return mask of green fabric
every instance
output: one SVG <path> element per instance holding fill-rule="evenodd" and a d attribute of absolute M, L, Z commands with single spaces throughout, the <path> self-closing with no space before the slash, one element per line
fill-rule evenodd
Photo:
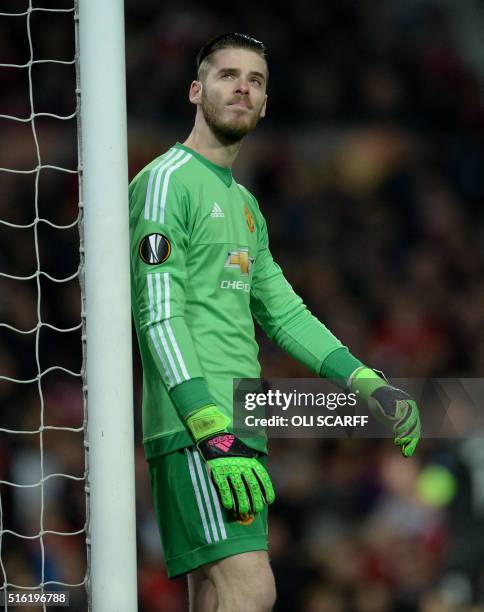
<path fill-rule="evenodd" d="M 176 147 L 185 151 L 191 154 L 199 161 L 218 176 L 226 185 L 228 188 L 231 185 L 233 178 L 231 169 L 216 164 L 212 162 L 205 157 L 200 154 L 192 149 L 180 143 L 176 143 Z"/>
<path fill-rule="evenodd" d="M 387 385 L 386 381 L 379 376 L 376 372 L 366 367 L 362 367 L 355 375 L 351 383 L 351 390 L 359 395 L 360 398 L 367 402 L 375 390 Z"/>
<path fill-rule="evenodd" d="M 153 504 L 160 532 L 164 558 L 168 574 L 172 578 L 194 570 L 205 564 L 244 552 L 268 549 L 267 526 L 267 505 L 247 524 L 239 523 L 231 512 L 222 507 L 211 485 L 207 467 L 194 447 L 155 457 L 149 460 L 149 469 Z M 265 466 L 266 457 L 262 457 L 258 460 Z"/>
<path fill-rule="evenodd" d="M 362 362 L 352 355 L 346 347 L 340 347 L 329 354 L 323 362 L 320 372 L 320 377 L 329 379 L 341 388 L 346 389 L 348 381 L 355 370 L 363 366 Z"/>
<path fill-rule="evenodd" d="M 206 382 L 203 378 L 193 378 L 178 385 L 172 388 L 170 392 L 170 397 L 179 415 L 185 420 L 189 415 L 203 407 L 214 403 L 213 399 L 208 390 Z"/>
<path fill-rule="evenodd" d="M 187 420 L 187 425 L 191 432 L 195 441 L 197 442 L 216 433 L 226 431 L 226 427 L 230 424 L 230 419 L 219 410 L 216 406 L 212 405 L 213 406 L 207 406 L 191 415 Z"/>
<path fill-rule="evenodd" d="M 187 428 L 178 432 L 163 436 L 162 434 L 144 442 L 144 447 L 145 455 L 147 459 L 170 453 L 182 448 L 187 447 L 193 444 L 193 439 Z"/>
<path fill-rule="evenodd" d="M 192 395 L 187 402 L 180 398 L 185 390 L 175 391 L 177 387 L 195 379 L 204 379 L 209 399 L 232 421 L 233 378 L 260 378 L 260 368 L 252 314 L 274 342 L 319 375 L 323 359 L 342 344 L 309 311 L 288 283 L 270 253 L 266 224 L 255 199 L 246 188 L 227 178 L 230 171 L 214 164 L 184 146 L 177 144 L 145 167 L 132 181 L 129 187 L 132 308 L 143 367 L 143 439 L 147 456 L 173 451 L 176 444 L 190 445 L 191 439 L 184 422 L 186 405 L 198 401 Z M 163 235 L 164 257 L 146 254 L 147 236 Z M 260 452 L 267 453 L 267 441 L 259 436 L 242 440 L 250 447 Z"/>

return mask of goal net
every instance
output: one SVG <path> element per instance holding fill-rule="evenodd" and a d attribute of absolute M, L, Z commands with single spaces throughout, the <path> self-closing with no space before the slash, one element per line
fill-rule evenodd
<path fill-rule="evenodd" d="M 89 346 L 87 329 L 97 338 L 93 350 L 105 361 L 106 338 L 97 328 L 105 326 L 105 313 L 95 305 L 89 307 L 90 295 L 103 300 L 103 289 L 93 273 L 85 275 L 85 215 L 96 180 L 95 164 L 103 164 L 102 151 L 110 148 L 95 127 L 95 67 L 82 68 L 79 58 L 101 56 L 100 45 L 113 36 L 124 44 L 121 3 L 109 0 L 97 10 L 93 0 L 37 0 L 3 0 L 0 13 L 0 271 L 0 610 L 9 610 L 20 603 L 44 610 L 67 602 L 54 595 L 67 594 L 70 611 L 135 611 L 135 572 L 134 532 L 134 521 L 134 488 L 130 471 L 131 433 L 128 411 L 121 408 L 119 426 L 125 439 L 117 437 L 98 414 L 103 411 L 112 417 L 113 373 L 106 375 L 103 364 L 92 359 L 93 399 L 89 382 L 89 420 L 87 407 Z M 89 108 L 82 140 L 88 152 L 96 148 L 101 157 L 89 153 L 84 164 L 81 143 L 81 108 L 84 101 Z M 126 548 L 117 549 L 113 529 L 119 542 L 129 541 L 129 580 L 117 565 L 126 561 Z M 119 475 L 106 473 L 113 469 L 115 452 L 128 454 L 128 463 L 119 462 Z M 91 34 L 80 44 L 79 12 Z M 122 374 L 113 364 L 118 378 L 127 378 L 129 395 L 130 372 Z M 91 228 L 91 250 L 96 258 L 96 237 Z M 108 28 L 103 39 L 93 25 L 97 21 L 100 28 Z M 125 478 L 129 500 L 117 482 Z M 123 167 L 116 179 L 125 190 Z M 126 156 L 121 129 L 120 157 Z M 86 99 L 80 85 L 85 71 Z M 110 35 L 108 21 L 114 21 L 115 34 Z M 112 406 L 110 414 L 105 408 L 101 396 Z M 129 343 L 120 345 L 120 351 L 130 351 Z M 114 73 L 124 71 L 124 58 Z M 114 507 L 125 504 L 122 516 Z M 120 324 L 114 308 L 113 325 Z M 102 57 L 98 69 L 107 70 Z M 108 338 L 120 329 L 110 328 Z M 101 112 L 98 120 L 109 123 Z M 124 356 L 123 368 L 132 357 Z M 106 380 L 105 389 L 96 377 Z M 110 202 L 110 193 L 100 184 Z M 123 247 L 127 254 L 127 233 Z M 121 208 L 120 224 L 126 211 Z M 106 61 L 114 61 L 108 51 Z"/>

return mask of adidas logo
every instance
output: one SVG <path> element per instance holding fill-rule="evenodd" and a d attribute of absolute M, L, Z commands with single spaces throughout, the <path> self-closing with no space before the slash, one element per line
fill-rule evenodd
<path fill-rule="evenodd" d="M 214 218 L 222 218 L 224 217 L 224 213 L 219 205 L 215 202 L 212 209 L 211 213 L 211 217 Z"/>
<path fill-rule="evenodd" d="M 216 447 L 219 450 L 223 452 L 228 452 L 233 444 L 235 440 L 235 436 L 232 434 L 224 434 L 226 435 L 219 436 L 208 441 L 208 445 Z"/>

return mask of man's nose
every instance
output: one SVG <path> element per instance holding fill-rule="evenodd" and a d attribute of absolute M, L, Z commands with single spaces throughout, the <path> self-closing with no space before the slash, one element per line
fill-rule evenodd
<path fill-rule="evenodd" d="M 248 94 L 249 92 L 249 84 L 247 79 L 240 78 L 237 83 L 236 89 L 236 93 Z"/>

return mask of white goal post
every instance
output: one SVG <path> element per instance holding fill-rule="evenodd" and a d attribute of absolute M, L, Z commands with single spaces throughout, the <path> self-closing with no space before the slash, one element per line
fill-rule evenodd
<path fill-rule="evenodd" d="M 89 522 L 90 560 L 89 590 L 93 612 L 133 612 L 137 610 L 137 589 L 133 428 L 131 327 L 129 269 L 128 208 L 127 188 L 128 184 L 124 18 L 124 3 L 120 0 L 78 0 L 81 131 L 81 202 L 84 217 L 85 291 L 87 345 L 88 447 L 90 514 Z"/>

